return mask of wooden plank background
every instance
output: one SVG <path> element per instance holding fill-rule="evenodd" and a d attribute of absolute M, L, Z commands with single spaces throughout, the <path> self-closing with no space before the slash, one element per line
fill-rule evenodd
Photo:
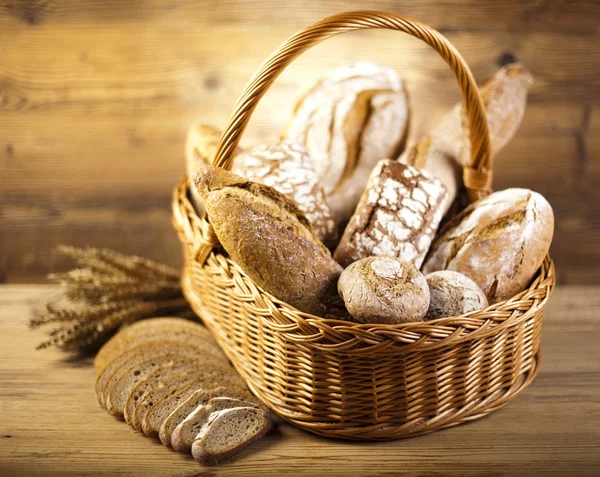
<path fill-rule="evenodd" d="M 427 0 L 418 2 L 375 0 L 369 2 L 337 1 L 151 0 L 9 0 L 0 2 L 0 276 L 7 282 L 38 282 L 50 271 L 67 266 L 49 253 L 57 243 L 101 246 L 151 257 L 175 265 L 180 264 L 180 248 L 170 222 L 170 191 L 183 172 L 183 146 L 186 127 L 194 118 L 223 127 L 239 93 L 254 70 L 289 35 L 319 18 L 340 11 L 367 8 L 405 13 L 432 25 L 453 41 L 481 82 L 503 64 L 517 58 L 536 75 L 526 115 L 516 139 L 497 157 L 495 187 L 522 186 L 541 191 L 554 206 L 557 222 L 553 251 L 560 283 L 600 283 L 600 1 Z M 393 66 L 407 79 L 413 107 L 412 139 L 425 132 L 460 96 L 448 67 L 425 45 L 401 33 L 376 31 L 347 34 L 313 48 L 285 72 L 262 101 L 243 140 L 245 144 L 276 140 L 300 91 L 330 67 L 351 60 L 373 60 Z"/>

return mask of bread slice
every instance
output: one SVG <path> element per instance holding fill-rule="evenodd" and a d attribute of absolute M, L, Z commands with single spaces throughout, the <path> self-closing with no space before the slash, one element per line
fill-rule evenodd
<path fill-rule="evenodd" d="M 157 338 L 181 339 L 187 342 L 203 348 L 217 356 L 224 356 L 208 330 L 202 325 L 180 318 L 154 318 L 137 322 L 123 329 L 109 340 L 99 351 L 95 358 L 94 362 L 97 372 L 101 373 L 110 362 L 127 350 L 140 343 Z"/>
<path fill-rule="evenodd" d="M 197 406 L 173 431 L 171 437 L 171 443 L 174 449 L 183 453 L 190 453 L 193 442 L 203 426 L 208 420 L 209 416 L 214 412 L 239 407 L 259 407 L 252 403 L 238 399 L 225 397 L 211 398 L 206 404 Z"/>
<path fill-rule="evenodd" d="M 140 400 L 135 404 L 130 424 L 138 431 L 142 431 L 142 425 L 145 414 L 149 411 L 151 407 L 158 403 L 173 390 L 192 382 L 198 387 L 214 387 L 215 381 L 224 385 L 243 387 L 243 382 L 239 376 L 235 376 L 228 371 L 226 372 L 221 368 L 207 364 L 200 367 L 188 376 L 182 376 L 179 381 L 169 383 L 166 389 L 155 388 L 150 391 Z"/>
<path fill-rule="evenodd" d="M 204 403 L 213 397 L 226 396 L 239 398 L 243 398 L 249 394 L 247 388 L 235 379 L 227 379 L 227 375 L 221 375 L 216 377 L 204 378 L 195 380 L 193 384 L 194 389 L 180 398 L 178 394 L 176 399 L 172 400 L 168 395 L 146 412 L 141 420 L 143 432 L 149 436 L 157 436 L 161 426 L 167 417 L 183 402 L 191 396 L 193 391 L 200 390 L 205 393 Z M 212 391 L 216 389 L 220 390 L 216 394 Z"/>
<path fill-rule="evenodd" d="M 159 430 L 159 437 L 162 443 L 168 447 L 172 446 L 172 433 L 186 417 L 196 409 L 207 402 L 206 392 L 202 389 L 195 392 L 186 400 L 181 403 L 178 407 L 173 410 L 163 422 Z M 259 401 L 246 390 L 240 392 L 236 391 L 223 394 L 230 397 L 250 402 L 254 405 L 258 405 Z"/>
<path fill-rule="evenodd" d="M 169 353 L 163 356 L 159 356 L 141 362 L 128 368 L 116 382 L 110 387 L 111 379 L 105 388 L 106 400 L 106 406 L 109 413 L 119 418 L 123 418 L 126 404 L 129 397 L 133 389 L 141 382 L 155 374 L 157 379 L 170 368 L 175 368 L 175 370 L 183 370 L 189 366 L 196 367 L 196 369 L 214 369 L 220 372 L 232 372 L 232 368 L 227 365 L 218 362 L 213 358 L 209 356 L 196 356 L 191 355 L 181 356 Z M 121 374 L 119 370 L 115 372 L 115 376 Z M 169 374 L 173 375 L 174 371 Z"/>
<path fill-rule="evenodd" d="M 249 407 L 241 407 L 219 411 L 212 414 L 204 425 L 194 441 L 192 447 L 192 454 L 197 461 L 204 464 L 214 464 L 230 458 L 267 433 L 273 424 L 269 412 L 259 408 Z"/>
<path fill-rule="evenodd" d="M 113 360 L 110 364 L 106 366 L 98 376 L 95 387 L 96 394 L 101 405 L 105 406 L 105 398 L 104 391 L 108 382 L 112 379 L 113 385 L 115 381 L 113 377 L 115 372 L 120 368 L 124 366 L 130 366 L 137 363 L 141 359 L 148 358 L 170 351 L 181 356 L 201 356 L 205 354 L 203 350 L 193 345 L 184 343 L 180 341 L 163 340 L 139 344 L 124 352 Z M 221 360 L 225 363 L 225 359 Z"/>

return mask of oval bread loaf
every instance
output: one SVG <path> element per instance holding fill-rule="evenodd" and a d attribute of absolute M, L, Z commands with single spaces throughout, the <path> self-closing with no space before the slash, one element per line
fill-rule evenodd
<path fill-rule="evenodd" d="M 548 252 L 553 235 L 554 223 L 552 208 L 543 196 L 530 190 L 514 188 L 494 193 L 483 199 L 469 205 L 464 211 L 449 222 L 432 246 L 423 269 L 426 274 L 440 270 L 452 270 L 462 273 L 474 281 L 484 292 L 490 304 L 507 299 L 522 291 L 532 279 Z"/>
<path fill-rule="evenodd" d="M 446 317 L 458 316 L 487 307 L 488 303 L 485 295 L 478 285 L 463 274 L 449 270 L 444 270 L 431 273 L 425 277 L 430 291 L 430 302 L 425 321 Z"/>
<path fill-rule="evenodd" d="M 368 175 L 378 160 L 388 157 L 396 157 L 403 149 L 408 129 L 409 117 L 408 99 L 403 81 L 393 69 L 368 62 L 360 62 L 336 68 L 314 85 L 296 105 L 293 116 L 283 136 L 304 145 L 314 163 L 338 224 L 343 225 L 349 219 L 364 189 Z"/>
<path fill-rule="evenodd" d="M 205 170 L 194 176 L 194 181 L 200 192 L 206 206 L 211 224 L 221 244 L 231 257 L 255 283 L 271 294 L 304 312 L 325 316 L 341 316 L 344 312 L 340 301 L 334 299 L 337 280 L 342 269 L 319 239 L 314 234 L 308 221 L 293 202 L 273 188 L 244 179 L 220 168 L 206 166 Z"/>
<path fill-rule="evenodd" d="M 350 314 L 359 322 L 366 323 L 396 324 L 423 320 L 429 305 L 429 290 L 425 279 L 415 266 L 410 263 L 402 261 L 394 257 L 369 257 L 353 263 L 344 270 L 340 277 L 338 284 L 338 290 Z"/>

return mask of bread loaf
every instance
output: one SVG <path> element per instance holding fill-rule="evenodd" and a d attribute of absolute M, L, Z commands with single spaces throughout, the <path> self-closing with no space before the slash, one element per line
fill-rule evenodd
<path fill-rule="evenodd" d="M 337 242 L 338 236 L 337 227 L 314 165 L 303 146 L 289 141 L 274 144 L 259 146 L 237 156 L 233 164 L 232 172 L 249 180 L 272 187 L 294 201 L 312 225 L 315 235 L 328 246 L 333 247 Z"/>
<path fill-rule="evenodd" d="M 517 63 L 504 66 L 491 78 L 481 86 L 480 93 L 485 107 L 491 143 L 491 152 L 493 157 L 499 153 L 515 134 L 521 122 L 525 111 L 528 91 L 533 82 L 533 76 L 521 65 Z M 455 159 L 463 165 L 470 165 L 470 143 L 467 138 L 468 126 L 462 103 L 459 103 L 445 116 L 431 135 L 436 149 Z"/>
<path fill-rule="evenodd" d="M 430 302 L 425 321 L 445 317 L 458 316 L 487 307 L 488 303 L 485 295 L 476 283 L 461 273 L 449 270 L 444 270 L 431 273 L 425 277 L 430 291 Z"/>
<path fill-rule="evenodd" d="M 424 259 L 442 217 L 446 191 L 442 183 L 427 173 L 401 163 L 386 159 L 378 162 L 369 179 L 368 184 L 335 252 L 334 258 L 344 267 L 364 257 L 380 255 L 395 257 L 412 263 L 418 268 Z"/>
<path fill-rule="evenodd" d="M 409 117 L 408 100 L 403 81 L 394 70 L 368 62 L 360 62 L 335 69 L 328 76 L 317 82 L 297 104 L 292 119 L 283 136 L 304 145 L 314 163 L 338 224 L 345 224 L 351 215 L 364 189 L 368 175 L 378 160 L 388 157 L 396 157 L 403 149 L 408 129 Z"/>
<path fill-rule="evenodd" d="M 540 266 L 549 249 L 553 234 L 554 221 L 552 209 L 543 196 L 530 190 L 513 188 L 494 193 L 483 199 L 472 204 L 447 224 L 433 244 L 423 268 L 425 274 L 440 270 L 452 270 L 462 273 L 474 281 L 484 292 L 490 304 L 510 298 L 524 289 L 531 280 Z"/>
<path fill-rule="evenodd" d="M 402 261 L 394 257 L 368 257 L 353 263 L 342 272 L 338 284 L 338 290 L 349 312 L 359 322 L 368 323 L 395 324 L 422 320 L 428 309 L 430 299 L 428 286 L 425 279 L 415 266 L 410 263 Z"/>
<path fill-rule="evenodd" d="M 245 180 L 222 169 L 208 166 L 200 174 L 196 174 L 194 181 L 201 194 L 207 209 L 210 221 L 221 244 L 231 257 L 257 285 L 276 297 L 305 312 L 323 316 L 337 316 L 344 312 L 340 301 L 332 302 L 338 277 L 342 269 L 332 258 L 328 250 L 313 233 L 310 224 L 294 203 L 271 187 Z"/>

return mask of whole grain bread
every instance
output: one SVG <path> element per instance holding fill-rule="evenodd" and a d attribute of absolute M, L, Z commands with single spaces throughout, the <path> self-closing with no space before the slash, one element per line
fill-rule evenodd
<path fill-rule="evenodd" d="M 340 300 L 334 298 L 337 279 L 342 269 L 332 258 L 329 251 L 315 235 L 308 221 L 293 202 L 274 189 L 264 185 L 249 181 L 218 168 L 207 166 L 201 173 L 194 176 L 194 182 L 200 191 L 207 209 L 210 221 L 221 244 L 230 256 L 256 284 L 276 297 L 305 312 L 323 316 L 343 316 L 344 310 Z"/>
<path fill-rule="evenodd" d="M 394 324 L 418 321 L 422 320 L 428 309 L 430 298 L 429 290 L 426 280 L 416 267 L 410 263 L 402 261 L 394 257 L 368 257 L 353 263 L 347 267 L 341 275 L 338 284 L 338 290 L 343 299 L 347 309 L 356 320 L 362 323 Z"/>
<path fill-rule="evenodd" d="M 170 441 L 174 449 L 179 452 L 186 453 L 190 453 L 193 442 L 204 424 L 208 421 L 209 417 L 213 412 L 240 407 L 259 407 L 250 402 L 238 399 L 225 397 L 211 398 L 206 404 L 197 406 L 183 421 L 176 426 L 172 433 Z"/>
<path fill-rule="evenodd" d="M 272 422 L 269 412 L 259 408 L 251 407 L 242 407 L 219 411 L 211 414 L 209 419 L 198 434 L 192 446 L 192 454 L 197 461 L 204 464 L 214 464 L 229 459 L 266 434 L 272 428 Z"/>
<path fill-rule="evenodd" d="M 362 258 L 373 256 L 391 256 L 412 263 L 419 268 L 427 253 L 443 214 L 443 206 L 447 193 L 443 184 L 428 173 L 395 161 L 385 159 L 378 162 L 371 174 L 367 186 L 334 254 L 335 260 L 345 267 Z"/>
<path fill-rule="evenodd" d="M 494 193 L 481 200 L 473 203 L 446 225 L 434 242 L 423 268 L 425 274 L 440 270 L 452 270 L 462 273 L 472 280 L 483 290 L 490 304 L 510 298 L 524 289 L 534 276 L 548 252 L 552 240 L 554 225 L 553 209 L 543 196 L 530 190 L 513 188 Z"/>

